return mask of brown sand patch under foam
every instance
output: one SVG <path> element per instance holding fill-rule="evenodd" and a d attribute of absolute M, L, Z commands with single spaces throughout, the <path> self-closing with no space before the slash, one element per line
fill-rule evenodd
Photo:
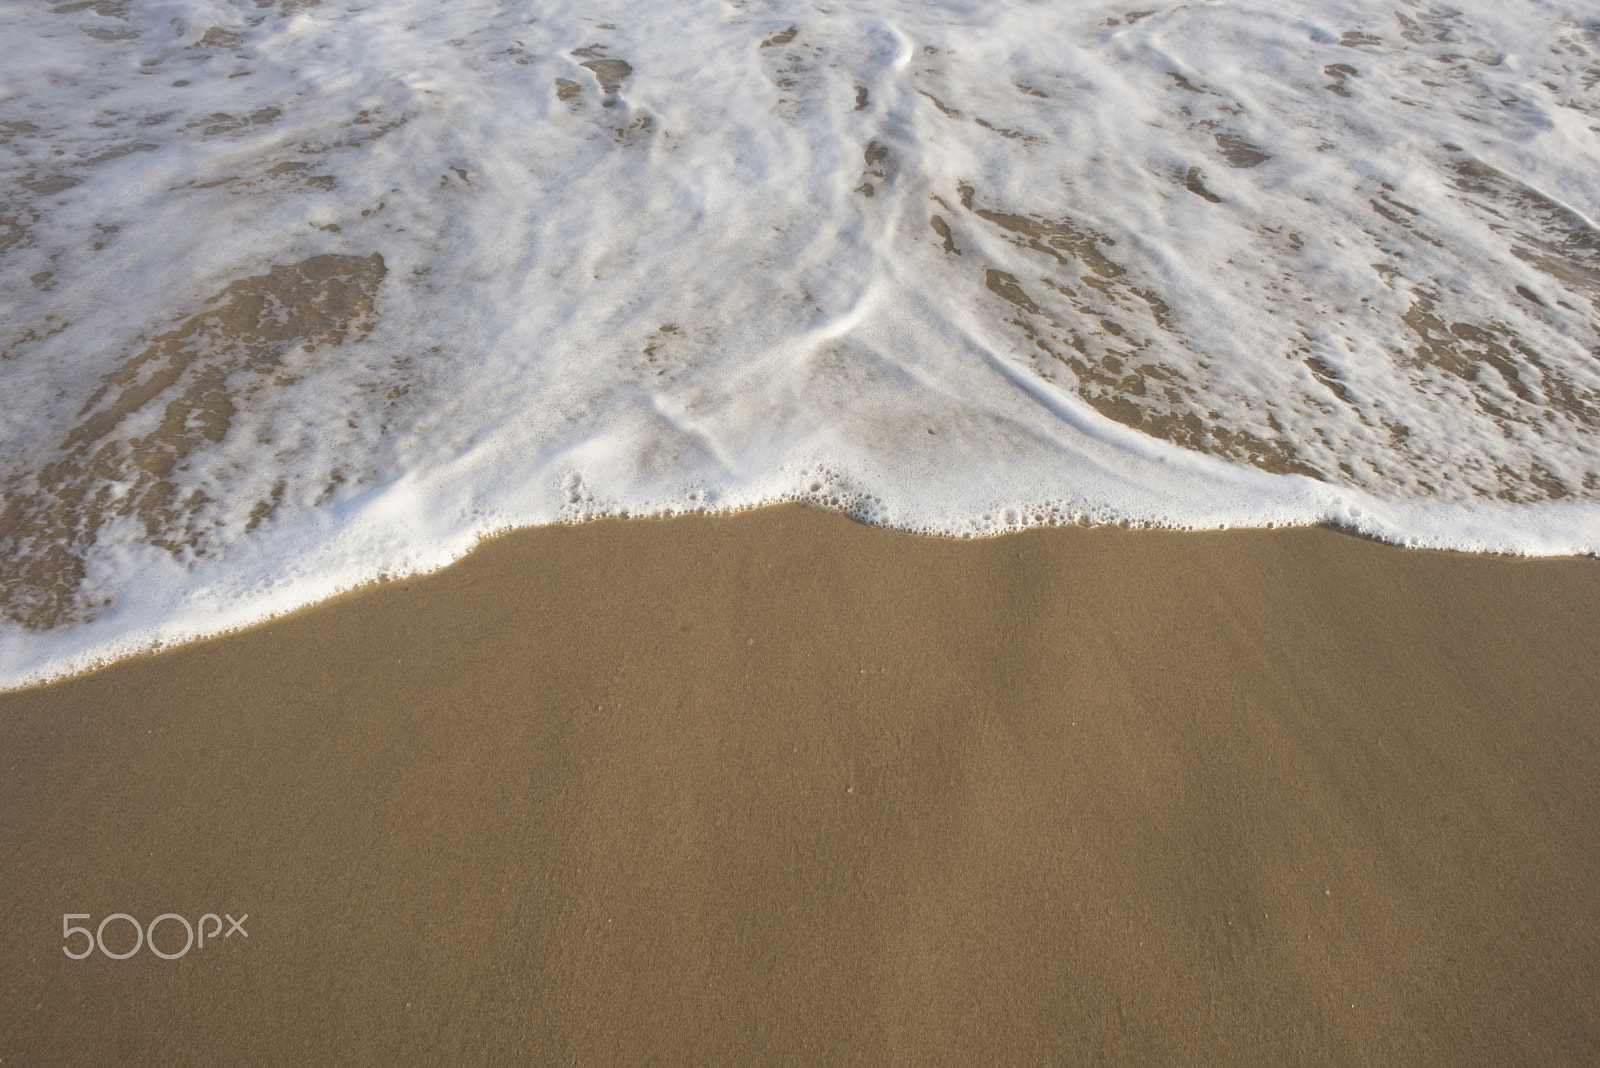
<path fill-rule="evenodd" d="M 296 376 L 287 359 L 364 336 L 375 320 L 378 287 L 387 273 L 382 257 L 328 254 L 235 281 L 205 303 L 209 305 L 122 362 L 85 401 L 58 452 L 37 470 L 0 471 L 5 498 L 0 514 L 0 614 L 39 630 L 92 618 L 106 605 L 82 594 L 87 556 L 104 524 L 123 517 L 138 520 L 151 544 L 178 555 L 202 551 L 206 522 L 200 517 L 210 498 L 197 489 L 184 496 L 172 477 L 193 454 L 223 441 L 240 409 L 250 407 L 252 394 L 292 384 Z M 253 511 L 247 530 L 271 514 L 282 493 L 282 485 Z"/>
<path fill-rule="evenodd" d="M 1400 550 L 1321 530 L 1204 533 L 1055 529 L 966 543 L 896 534 L 796 506 L 718 518 L 603 522 L 507 535 L 438 575 L 361 592 L 259 628 L 0 699 L 0 895 L 0 1055 L 9 1063 L 799 1063 L 1578 1064 L 1600 1056 L 1600 841 L 1595 817 L 1600 768 L 1600 561 L 1491 558 Z M 249 913 L 248 932 L 180 959 L 68 960 L 61 952 L 62 913 Z"/>
<path fill-rule="evenodd" d="M 1379 490 L 1399 485 L 1423 495 L 1458 491 L 1520 503 L 1591 495 L 1600 484 L 1594 472 L 1560 476 L 1544 458 L 1439 453 L 1439 442 L 1413 433 L 1391 406 L 1396 398 L 1359 381 L 1379 362 L 1393 361 L 1403 394 L 1454 406 L 1464 426 L 1491 427 L 1505 442 L 1585 441 L 1600 427 L 1600 396 L 1582 368 L 1553 357 L 1504 318 L 1470 309 L 1392 249 L 1417 244 L 1447 249 L 1436 219 L 1396 197 L 1387 182 L 1368 201 L 1376 218 L 1362 232 L 1387 259 L 1370 264 L 1388 290 L 1405 291 L 1407 310 L 1396 315 L 1363 309 L 1365 344 L 1387 335 L 1390 351 L 1381 357 L 1369 347 L 1341 373 L 1337 348 L 1313 341 L 1320 328 L 1305 317 L 1304 304 L 1325 302 L 1304 287 L 1314 271 L 1287 268 L 1261 291 L 1262 308 L 1286 327 L 1284 358 L 1303 364 L 1311 380 L 1240 392 L 1237 383 L 1215 375 L 1138 254 L 1082 218 L 1058 218 L 1001 208 L 965 181 L 958 185 L 960 206 L 1002 240 L 1038 256 L 1026 274 L 985 267 L 984 286 L 1005 303 L 994 308 L 1020 336 L 1037 372 L 1072 391 L 1107 418 L 1183 447 L 1258 467 Z M 1504 242 L 1506 255 L 1542 270 L 1563 293 L 1591 305 L 1595 300 L 1600 234 L 1577 213 L 1479 160 L 1463 157 L 1447 161 L 1460 202 Z M 1570 337 L 1588 339 L 1600 325 L 1571 302 L 1518 286 L 1515 300 L 1565 322 Z M 1285 263 L 1303 261 L 1304 238 L 1293 229 L 1261 225 L 1255 237 Z M 1249 170 L 1271 159 L 1238 134 L 1212 133 L 1230 167 Z M 1362 429 L 1335 448 L 1320 426 L 1337 411 L 1353 417 Z M 1198 166 L 1188 168 L 1183 186 L 1211 204 L 1223 205 Z M 940 234 L 949 249 L 965 218 L 958 214 L 951 235 Z M 1181 87 L 1203 93 L 1176 74 Z"/>

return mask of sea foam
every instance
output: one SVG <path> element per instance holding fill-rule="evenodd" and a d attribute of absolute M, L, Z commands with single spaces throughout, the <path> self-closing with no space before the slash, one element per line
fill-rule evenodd
<path fill-rule="evenodd" d="M 665 515 L 801 499 L 906 531 L 977 536 L 1052 522 L 1127 522 L 1189 529 L 1329 522 L 1402 544 L 1531 554 L 1600 552 L 1600 21 L 1583 2 L 1207 2 L 1145 7 L 1108 3 L 519 2 L 124 0 L 43 4 L 0 2 L 0 384 L 2 685 L 24 685 L 135 651 L 243 625 L 370 580 L 440 567 L 495 530 L 608 515 Z"/>

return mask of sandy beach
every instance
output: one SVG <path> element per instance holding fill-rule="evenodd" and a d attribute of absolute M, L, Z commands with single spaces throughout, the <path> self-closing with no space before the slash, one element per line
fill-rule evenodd
<path fill-rule="evenodd" d="M 1600 23 L 1596 1 L 1231 0 L 1227 3 L 640 3 L 635 0 L 55 1 L 5 4 L 0 45 L 0 930 L 0 1065 L 1024 1065 L 1600 1066 Z"/>
<path fill-rule="evenodd" d="M 785 505 L 726 517 L 601 521 L 504 535 L 444 572 L 367 589 L 256 628 L 0 698 L 0 896 L 0 1056 L 5 1064 L 565 1063 L 1591 1065 L 1600 1055 L 1600 699 L 1600 560 L 1476 556 L 1398 549 L 1324 529 L 1190 533 L 1067 527 L 966 542 L 897 534 L 812 509 Z M 248 918 L 243 929 L 176 958 L 68 959 L 63 914 Z M 121 919 L 102 935 L 115 952 L 133 941 Z M 167 920 L 158 941 L 175 953 L 184 933 Z"/>

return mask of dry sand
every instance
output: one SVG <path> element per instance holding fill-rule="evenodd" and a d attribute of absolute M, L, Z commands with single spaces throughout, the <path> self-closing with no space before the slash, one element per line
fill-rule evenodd
<path fill-rule="evenodd" d="M 0 699 L 0 892 L 0 1056 L 5 1064 L 638 1063 L 978 1064 L 1596 1064 L 1600 1053 L 1600 560 L 1512 560 L 1402 550 L 1323 530 L 1185 533 L 1063 529 L 968 543 L 913 538 L 792 506 L 728 517 L 605 522 L 511 534 L 436 576 L 366 590 L 259 628 Z M 172 960 L 64 957 L 62 914 L 248 913 L 247 931 Z M 115 920 L 106 939 L 129 945 L 132 930 Z"/>

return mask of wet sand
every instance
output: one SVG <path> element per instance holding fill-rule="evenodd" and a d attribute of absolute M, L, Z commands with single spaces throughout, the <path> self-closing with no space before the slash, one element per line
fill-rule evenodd
<path fill-rule="evenodd" d="M 1181 533 L 1068 528 L 965 543 L 895 534 L 795 506 L 726 517 L 604 522 L 506 535 L 444 572 L 353 594 L 267 625 L 0 699 L 0 894 L 0 1056 L 5 1064 L 567 1063 L 1592 1065 L 1600 1049 L 1600 561 L 1507 559 L 1400 550 L 1326 530 Z M 249 916 L 246 936 L 214 937 L 182 958 L 66 959 L 61 931 L 64 912 Z M 104 932 L 113 950 L 132 944 L 131 928 L 116 920 Z M 182 927 L 167 920 L 159 944 L 181 947 Z"/>

